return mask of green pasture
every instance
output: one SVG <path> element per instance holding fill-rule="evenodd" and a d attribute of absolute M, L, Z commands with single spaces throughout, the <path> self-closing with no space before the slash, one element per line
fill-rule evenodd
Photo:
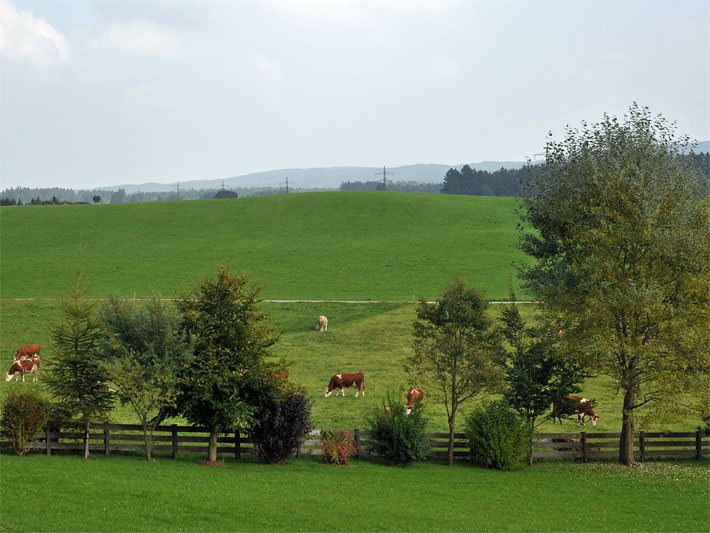
<path fill-rule="evenodd" d="M 212 275 L 226 262 L 264 286 L 264 299 L 410 300 L 436 297 L 458 271 L 492 300 L 507 297 L 509 281 L 516 279 L 512 262 L 525 260 L 518 247 L 514 198 L 371 192 L 322 192 L 241 199 L 105 205 L 17 206 L 0 208 L 0 299 L 64 297 L 68 282 L 79 267 L 85 275 L 90 296 L 104 297 L 111 294 L 125 297 L 174 296 L 195 286 L 204 275 Z"/>
<path fill-rule="evenodd" d="M 707 497 L 709 467 L 705 461 L 647 463 L 637 469 L 608 464 L 542 464 L 521 471 L 505 472 L 476 468 L 463 464 L 449 467 L 436 463 L 419 463 L 407 468 L 390 467 L 368 461 L 355 461 L 344 467 L 328 466 L 316 458 L 298 459 L 281 466 L 229 461 L 221 468 L 201 466 L 196 458 L 166 459 L 150 464 L 136 457 L 100 456 L 87 461 L 74 456 L 46 456 L 35 454 L 24 457 L 1 455 L 3 493 L 16 498 L 3 497 L 0 509 L 0 531 L 245 531 L 268 530 L 307 531 L 707 531 L 710 524 L 710 508 Z"/>
<path fill-rule="evenodd" d="M 304 388 L 312 402 L 312 422 L 315 427 L 326 429 L 341 427 L 363 429 L 368 412 L 380 407 L 388 392 L 400 397 L 404 403 L 405 388 L 412 383 L 406 371 L 406 361 L 412 353 L 412 325 L 416 317 L 414 304 L 375 303 L 367 304 L 319 303 L 261 303 L 280 337 L 273 349 L 273 357 L 287 360 L 290 380 Z M 10 302 L 5 301 L 0 312 L 0 357 L 8 367 L 19 344 L 34 342 L 41 343 L 44 364 L 53 359 L 49 325 L 60 317 L 56 301 Z M 586 396 L 595 399 L 600 418 L 596 427 L 587 426 L 583 428 L 571 421 L 555 426 L 548 422 L 539 427 L 540 432 L 558 431 L 575 432 L 584 429 L 590 432 L 620 432 L 622 398 L 609 378 L 599 376 L 586 381 L 581 392 Z M 345 397 L 324 397 L 323 390 L 334 373 L 352 371 L 365 372 L 366 397 L 355 398 L 355 389 L 347 389 Z M 688 417 L 654 422 L 639 419 L 639 429 L 689 431 L 701 424 L 701 420 Z M 431 431 L 445 431 L 447 427 L 445 408 L 428 397 L 424 401 Z M 128 408 L 117 406 L 113 415 L 113 422 L 136 423 L 134 416 Z M 0 382 L 0 399 L 13 387 L 41 387 L 41 383 Z M 315 318 L 322 313 L 329 317 L 329 330 L 323 334 L 315 330 Z M 463 417 L 476 403 L 463 404 L 459 417 L 459 427 L 463 429 Z M 532 317 L 535 311 L 533 305 L 523 305 L 522 310 L 525 316 Z M 493 313 L 499 313 L 501 306 L 490 306 Z"/>

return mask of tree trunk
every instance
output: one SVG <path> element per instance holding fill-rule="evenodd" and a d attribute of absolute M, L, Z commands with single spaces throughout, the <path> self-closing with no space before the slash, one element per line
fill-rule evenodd
<path fill-rule="evenodd" d="M 213 425 L 210 429 L 209 441 L 208 460 L 211 463 L 217 463 L 217 435 L 218 437 L 217 427 Z"/>
<path fill-rule="evenodd" d="M 530 420 L 529 433 L 528 441 L 527 460 L 527 465 L 532 467 L 533 463 L 533 456 L 534 434 L 534 419 Z"/>
<path fill-rule="evenodd" d="M 145 454 L 147 462 L 151 462 L 152 458 L 151 455 L 152 449 L 152 435 L 148 430 L 146 422 L 144 420 L 143 424 L 143 428 L 145 448 Z"/>
<path fill-rule="evenodd" d="M 635 396 L 633 390 L 627 389 L 624 395 L 624 399 L 622 415 L 622 428 L 619 446 L 619 463 L 628 466 L 635 464 L 634 459 L 634 438 L 635 434 L 634 403 Z"/>
<path fill-rule="evenodd" d="M 452 411 L 452 413 L 448 420 L 449 426 L 449 432 L 448 455 L 448 464 L 453 466 L 454 456 L 454 450 L 455 428 L 455 411 Z"/>
<path fill-rule="evenodd" d="M 84 430 L 84 458 L 89 460 L 90 456 L 89 439 L 90 427 L 90 423 L 87 419 L 87 421 L 85 421 Z"/>

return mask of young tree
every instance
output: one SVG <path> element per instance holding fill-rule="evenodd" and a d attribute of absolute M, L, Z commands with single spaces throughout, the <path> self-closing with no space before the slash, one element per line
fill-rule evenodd
<path fill-rule="evenodd" d="M 500 319 L 503 324 L 503 334 L 510 346 L 506 371 L 508 387 L 504 395 L 507 403 L 524 418 L 529 430 L 527 457 L 528 465 L 532 465 L 534 430 L 548 418 L 544 417 L 554 400 L 579 391 L 579 383 L 585 376 L 584 370 L 578 361 L 560 356 L 558 348 L 559 338 L 552 333 L 550 327 L 531 328 L 526 326 L 517 305 L 513 304 L 504 307 Z M 514 302 L 515 296 L 511 293 L 511 298 Z"/>
<path fill-rule="evenodd" d="M 106 335 L 103 348 L 107 360 L 104 366 L 110 382 L 122 403 L 130 405 L 138 417 L 143 429 L 146 459 L 151 462 L 153 432 L 162 418 L 157 415 L 163 410 L 174 407 L 181 373 L 184 367 L 189 366 L 193 355 L 181 329 L 181 318 L 173 306 L 156 298 L 151 299 L 146 304 L 112 298 L 101 306 L 100 319 Z"/>
<path fill-rule="evenodd" d="M 538 261 L 522 271 L 528 287 L 547 312 L 567 323 L 563 340 L 572 356 L 581 357 L 596 371 L 611 376 L 623 392 L 622 429 L 619 447 L 619 463 L 632 465 L 636 410 L 643 405 L 661 406 L 688 388 L 690 382 L 708 378 L 708 292 L 707 285 L 710 250 L 707 201 L 702 196 L 697 172 L 680 152 L 688 140 L 676 138 L 675 127 L 634 103 L 622 121 L 605 115 L 601 123 L 583 126 L 581 130 L 568 129 L 562 142 L 547 141 L 546 163 L 534 177 L 524 202 L 523 220 L 532 230 L 523 235 L 523 250 Z"/>
<path fill-rule="evenodd" d="M 247 287 L 248 280 L 245 274 L 232 275 L 228 267 L 223 266 L 215 279 L 204 278 L 193 295 L 185 295 L 177 303 L 183 317 L 183 323 L 194 344 L 195 359 L 180 384 L 177 401 L 179 410 L 191 423 L 207 427 L 210 433 L 208 460 L 211 464 L 217 461 L 217 437 L 219 433 L 248 426 L 254 414 L 262 404 L 275 401 L 276 389 L 275 380 L 269 378 L 267 365 L 263 362 L 276 338 L 266 316 L 257 310 L 259 287 Z"/>
<path fill-rule="evenodd" d="M 46 383 L 67 418 L 79 420 L 84 426 L 84 458 L 90 458 L 89 441 L 90 424 L 107 420 L 113 405 L 113 397 L 105 385 L 107 374 L 102 365 L 101 356 L 101 346 L 102 332 L 95 314 L 95 303 L 86 300 L 81 274 L 77 272 L 74 284 L 70 289 L 70 297 L 62 301 L 61 306 L 63 321 L 52 328 L 52 337 L 55 355 L 54 360 L 50 363 Z"/>
<path fill-rule="evenodd" d="M 481 293 L 463 283 L 462 278 L 457 276 L 451 284 L 445 288 L 442 296 L 437 302 L 430 304 L 422 301 L 417 310 L 417 320 L 414 325 L 414 353 L 409 362 L 410 370 L 417 375 L 417 379 L 429 396 L 443 402 L 447 413 L 449 432 L 448 461 L 452 465 L 456 415 L 460 405 L 484 392 L 497 390 L 503 382 L 503 368 L 501 362 L 501 347 L 486 311 L 488 306 Z"/>

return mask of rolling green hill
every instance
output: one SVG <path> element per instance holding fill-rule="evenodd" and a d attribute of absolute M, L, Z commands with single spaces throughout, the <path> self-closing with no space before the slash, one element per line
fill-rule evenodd
<path fill-rule="evenodd" d="M 0 298 L 45 298 L 65 296 L 68 282 L 78 267 L 83 271 L 90 295 L 147 296 L 153 294 L 171 297 L 196 285 L 201 277 L 214 274 L 222 263 L 228 262 L 234 271 L 247 272 L 253 280 L 264 285 L 264 299 L 308 299 L 407 300 L 436 297 L 457 271 L 463 273 L 467 282 L 484 291 L 493 300 L 507 296 L 509 279 L 516 277 L 512 262 L 525 260 L 517 245 L 515 199 L 505 198 L 368 192 L 324 192 L 244 199 L 136 204 L 60 206 L 17 206 L 0 208 Z"/>

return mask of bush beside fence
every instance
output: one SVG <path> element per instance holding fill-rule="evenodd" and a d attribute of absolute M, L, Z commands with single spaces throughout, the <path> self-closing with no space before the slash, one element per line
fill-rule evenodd
<path fill-rule="evenodd" d="M 561 459 L 587 461 L 618 456 L 619 433 L 583 433 L 544 433 L 535 435 L 534 459 Z M 659 457 L 704 459 L 710 452 L 710 430 L 698 430 L 691 432 L 637 432 L 634 445 L 636 460 L 642 461 Z M 209 434 L 206 430 L 189 426 L 164 425 L 157 428 L 153 437 L 153 452 L 176 458 L 183 454 L 207 454 Z M 141 425 L 132 424 L 105 424 L 92 427 L 89 437 L 91 453 L 132 452 L 143 453 L 144 445 Z M 83 429 L 78 426 L 65 426 L 57 429 L 49 423 L 45 429 L 31 444 L 32 450 L 40 450 L 49 455 L 57 451 L 71 450 L 83 451 Z M 218 437 L 218 453 L 238 459 L 254 455 L 252 439 L 237 431 Z M 426 457 L 434 459 L 447 459 L 448 433 L 429 433 L 429 451 Z M 298 456 L 321 455 L 319 431 L 313 429 L 296 454 Z M 472 455 L 465 433 L 455 433 L 454 459 L 458 461 L 469 461 Z M 361 456 L 368 457 L 371 444 L 369 432 L 353 429 L 353 434 Z M 5 437 L 0 437 L 0 449 L 6 451 L 12 448 Z"/>

